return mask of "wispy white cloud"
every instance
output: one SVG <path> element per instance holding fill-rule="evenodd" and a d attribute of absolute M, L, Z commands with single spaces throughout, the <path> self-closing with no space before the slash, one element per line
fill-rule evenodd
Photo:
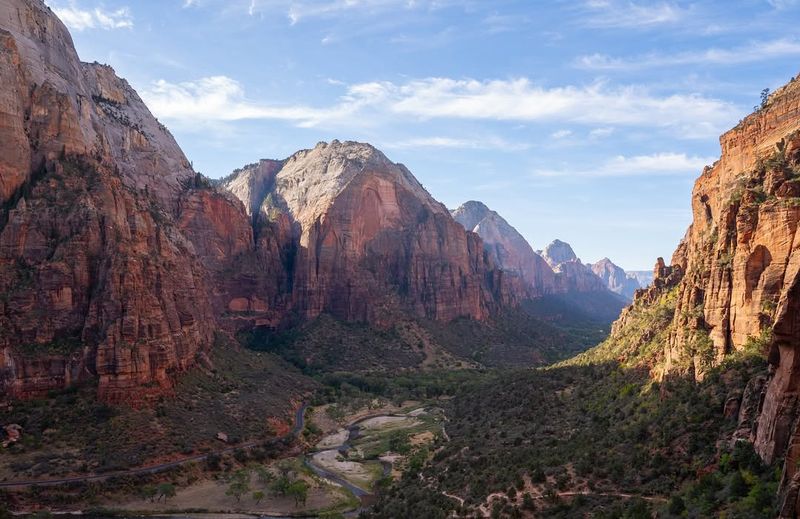
<path fill-rule="evenodd" d="M 680 175 L 695 176 L 702 170 L 704 166 L 712 164 L 715 159 L 708 157 L 689 156 L 684 153 L 665 152 L 649 155 L 639 155 L 628 157 L 622 155 L 616 156 L 601 163 L 595 167 L 579 170 L 565 168 L 561 169 L 539 169 L 533 172 L 533 177 L 623 177 L 669 175 Z"/>
<path fill-rule="evenodd" d="M 89 29 L 103 29 L 107 30 L 133 27 L 133 20 L 129 8 L 125 7 L 110 11 L 100 7 L 89 9 L 81 8 L 73 1 L 66 4 L 52 4 L 51 7 L 53 11 L 62 21 L 69 28 L 76 31 L 81 31 Z"/>
<path fill-rule="evenodd" d="M 668 24 L 673 24 L 681 21 L 689 14 L 689 10 L 670 2 L 652 3 L 645 3 L 625 2 L 613 0 L 588 0 L 583 4 L 587 15 L 584 21 L 587 26 L 599 28 L 648 28 Z"/>
<path fill-rule="evenodd" d="M 599 139 L 610 136 L 615 131 L 613 127 L 602 127 L 593 129 L 589 133 L 589 137 L 592 139 Z"/>
<path fill-rule="evenodd" d="M 693 94 L 653 95 L 645 87 L 635 86 L 612 87 L 605 83 L 596 83 L 588 86 L 540 87 L 526 79 L 482 81 L 441 78 L 432 78 L 399 85 L 383 82 L 378 88 L 386 90 L 385 98 L 391 99 L 390 110 L 394 113 L 418 117 L 423 119 L 440 118 L 513 121 L 552 121 L 607 125 L 627 125 L 681 129 L 685 134 L 693 136 L 715 134 L 737 119 L 739 111 L 730 103 Z"/>
<path fill-rule="evenodd" d="M 767 41 L 753 42 L 747 45 L 729 49 L 720 49 L 716 48 L 672 54 L 649 54 L 627 58 L 617 58 L 602 54 L 595 54 L 579 57 L 574 64 L 580 68 L 595 70 L 624 70 L 654 67 L 694 65 L 732 65 L 800 55 L 800 40 L 792 38 L 783 38 Z"/>
<path fill-rule="evenodd" d="M 432 78 L 410 81 L 400 84 L 386 81 L 347 85 L 344 95 L 327 107 L 293 106 L 276 106 L 247 99 L 242 84 L 223 75 L 182 83 L 157 82 L 143 92 L 143 96 L 157 116 L 167 119 L 190 120 L 209 120 L 275 119 L 289 121 L 301 127 L 328 125 L 361 125 L 366 120 L 405 118 L 411 120 L 452 119 L 492 120 L 497 121 L 574 123 L 605 126 L 622 125 L 670 129 L 684 137 L 696 137 L 716 134 L 736 120 L 740 112 L 729 103 L 699 95 L 677 94 L 666 96 L 652 95 L 646 88 L 634 86 L 614 87 L 601 83 L 578 87 L 574 86 L 546 88 L 535 85 L 527 79 L 485 81 Z"/>
<path fill-rule="evenodd" d="M 563 139 L 568 137 L 572 135 L 573 133 L 571 130 L 563 129 L 555 131 L 551 134 L 551 138 L 556 139 Z"/>
<path fill-rule="evenodd" d="M 767 3 L 771 5 L 774 9 L 781 10 L 788 9 L 800 6 L 800 0 L 767 0 Z"/>
<path fill-rule="evenodd" d="M 382 147 L 388 149 L 442 148 L 463 149 L 469 149 L 513 151 L 520 151 L 530 149 L 531 145 L 527 143 L 512 142 L 498 137 L 468 138 L 470 139 L 460 138 L 436 136 L 432 137 L 423 137 L 385 143 Z"/>
<path fill-rule="evenodd" d="M 305 19 L 334 16 L 346 12 L 372 13 L 379 12 L 389 9 L 435 9 L 450 3 L 444 0 L 321 0 L 316 1 L 290 1 L 287 15 L 292 26 Z M 257 9 L 262 4 L 271 8 L 274 2 L 264 1 L 258 2 L 252 0 Z"/>
<path fill-rule="evenodd" d="M 248 100 L 240 83 L 225 76 L 213 76 L 194 81 L 175 83 L 160 80 L 142 92 L 142 96 L 156 115 L 160 118 L 183 121 L 232 121 L 254 119 L 270 119 L 290 121 L 301 127 L 317 126 L 325 122 L 340 121 L 354 121 L 354 115 L 363 106 L 376 103 L 383 92 L 371 84 L 349 86 L 347 95 L 343 96 L 338 104 L 328 108 L 315 108 L 302 105 L 284 106 L 269 105 Z"/>

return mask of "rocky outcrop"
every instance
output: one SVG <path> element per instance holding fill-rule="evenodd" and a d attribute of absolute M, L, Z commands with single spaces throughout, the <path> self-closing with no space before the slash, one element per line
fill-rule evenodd
<path fill-rule="evenodd" d="M 485 248 L 497 266 L 504 270 L 521 275 L 531 289 L 533 296 L 539 296 L 555 292 L 556 288 L 555 274 L 545 260 L 534 251 L 522 235 L 496 212 L 491 210 L 483 203 L 476 201 L 468 201 L 451 212 L 455 220 L 468 230 L 477 234 L 482 238 Z"/>
<path fill-rule="evenodd" d="M 84 380 L 97 380 L 99 396 L 107 402 L 142 403 L 170 391 L 177 375 L 205 358 L 216 330 L 236 331 L 255 326 L 275 328 L 327 313 L 345 320 L 384 324 L 400 315 L 446 321 L 459 317 L 481 319 L 529 294 L 517 274 L 497 268 L 477 234 L 465 231 L 402 165 L 394 164 L 370 145 L 336 141 L 299 152 L 284 161 L 261 161 L 232 174 L 220 189 L 194 171 L 168 131 L 154 119 L 132 88 L 107 66 L 80 63 L 66 29 L 40 0 L 10 0 L 0 4 L 0 296 L 0 392 L 15 398 L 37 397 Z"/>
<path fill-rule="evenodd" d="M 800 344 L 800 242 L 797 235 L 800 211 L 800 80 L 796 79 L 771 95 L 763 106 L 721 137 L 722 154 L 718 161 L 705 169 L 695 184 L 692 195 L 693 222 L 672 258 L 671 266 L 658 265 L 654 286 L 637 294 L 636 299 L 646 298 L 657 290 L 664 273 L 680 274 L 680 282 L 675 286 L 677 301 L 659 373 L 682 373 L 701 378 L 710 367 L 720 363 L 729 353 L 746 350 L 767 356 L 771 367 L 767 381 L 758 381 L 757 410 L 749 405 L 747 419 L 737 434 L 753 442 L 758 453 L 768 462 L 785 457 L 783 488 L 787 489 L 782 518 L 797 516 L 796 500 L 800 457 L 800 403 L 798 397 L 800 374 L 797 361 Z M 624 327 L 625 313 L 618 326 Z"/>
<path fill-rule="evenodd" d="M 552 242 L 542 251 L 541 255 L 551 267 L 556 274 L 556 291 L 564 293 L 573 292 L 602 292 L 608 290 L 603 280 L 595 274 L 590 266 L 582 263 L 568 243 L 557 239 Z"/>
<path fill-rule="evenodd" d="M 620 295 L 629 301 L 633 298 L 635 291 L 641 287 L 636 279 L 628 276 L 624 270 L 616 265 L 609 258 L 604 258 L 591 266 L 592 271 L 604 282 L 608 289 L 615 293 Z"/>
<path fill-rule="evenodd" d="M 280 242 L 291 278 L 291 308 L 305 318 L 312 318 L 326 312 L 342 319 L 384 323 L 400 313 L 446 321 L 462 316 L 484 319 L 500 305 L 513 304 L 524 292 L 516 275 L 496 268 L 477 235 L 464 230 L 441 204 L 432 198 L 404 166 L 392 163 L 380 152 L 368 144 L 333 141 L 302 151 L 283 161 L 263 161 L 237 171 L 223 182 L 223 186 L 243 202 L 253 221 L 254 233 L 260 236 L 271 235 L 279 228 Z"/>

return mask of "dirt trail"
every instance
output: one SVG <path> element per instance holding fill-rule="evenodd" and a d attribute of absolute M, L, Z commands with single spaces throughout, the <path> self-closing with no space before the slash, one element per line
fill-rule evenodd
<path fill-rule="evenodd" d="M 610 497 L 614 497 L 627 499 L 640 498 L 646 501 L 662 503 L 667 501 L 667 498 L 659 496 L 648 496 L 619 492 L 603 492 L 581 491 L 566 491 L 555 494 L 559 497 L 593 496 Z M 506 492 L 495 492 L 487 496 L 485 502 L 477 507 L 482 516 L 486 518 L 491 517 L 491 507 L 495 499 L 502 498 L 507 498 Z M 456 495 L 441 491 L 441 494 L 451 499 L 458 501 L 460 506 L 464 505 L 465 499 Z M 536 495 L 531 494 L 531 498 L 535 500 L 542 500 L 548 497 L 542 494 Z"/>

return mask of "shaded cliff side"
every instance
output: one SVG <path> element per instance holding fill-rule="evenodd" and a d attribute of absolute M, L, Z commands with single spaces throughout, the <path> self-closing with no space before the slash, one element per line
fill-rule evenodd
<path fill-rule="evenodd" d="M 455 220 L 459 222 L 464 228 L 477 234 L 481 237 L 488 252 L 493 260 L 500 268 L 521 275 L 531 289 L 533 296 L 540 296 L 556 292 L 556 285 L 555 274 L 543 258 L 536 253 L 520 233 L 496 212 L 491 210 L 483 202 L 473 201 L 468 201 L 451 212 Z"/>
<path fill-rule="evenodd" d="M 629 301 L 631 301 L 636 290 L 641 288 L 637 279 L 628 275 L 623 269 L 615 264 L 609 258 L 605 258 L 591 265 L 592 271 L 603 280 L 609 290 L 622 296 Z"/>

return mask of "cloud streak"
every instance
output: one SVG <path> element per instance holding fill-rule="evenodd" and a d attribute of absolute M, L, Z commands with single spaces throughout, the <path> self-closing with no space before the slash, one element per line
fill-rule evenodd
<path fill-rule="evenodd" d="M 83 9 L 77 6 L 76 2 L 71 2 L 67 5 L 56 5 L 52 7 L 53 12 L 61 19 L 64 24 L 72 30 L 81 31 L 92 29 L 102 29 L 107 30 L 133 28 L 133 20 L 129 8 L 125 7 L 111 11 L 108 11 L 98 7 L 93 9 Z"/>
<path fill-rule="evenodd" d="M 621 2 L 610 0 L 589 0 L 583 5 L 588 15 L 584 22 L 589 27 L 609 29 L 624 28 L 645 29 L 668 24 L 674 24 L 686 18 L 690 11 L 675 4 L 666 2 L 649 4 L 630 2 Z"/>
<path fill-rule="evenodd" d="M 703 137 L 717 134 L 737 119 L 739 111 L 730 103 L 694 94 L 653 95 L 645 87 L 631 86 L 614 87 L 600 82 L 588 86 L 540 87 L 525 79 L 480 81 L 433 78 L 413 80 L 400 84 L 386 81 L 353 84 L 345 87 L 345 93 L 330 106 L 316 107 L 304 105 L 280 106 L 249 100 L 241 83 L 225 76 L 216 76 L 182 83 L 157 82 L 143 92 L 143 97 L 158 117 L 173 120 L 208 120 L 231 121 L 251 119 L 285 120 L 300 127 L 363 125 L 366 121 L 379 122 L 384 119 L 404 119 L 417 122 L 436 119 L 514 122 L 540 122 L 571 123 L 598 126 L 629 126 L 668 129 L 684 137 Z"/>
<path fill-rule="evenodd" d="M 626 177 L 676 175 L 696 176 L 705 166 L 713 163 L 715 159 L 710 157 L 689 156 L 684 153 L 663 152 L 649 155 L 624 156 L 618 155 L 599 164 L 594 168 L 581 170 L 565 169 L 560 170 L 548 169 L 540 169 L 533 172 L 533 177 Z"/>
<path fill-rule="evenodd" d="M 729 49 L 722 49 L 714 48 L 698 51 L 693 51 L 667 55 L 654 53 L 628 58 L 621 58 L 613 57 L 603 54 L 594 54 L 579 57 L 575 62 L 575 67 L 591 70 L 632 70 L 656 67 L 698 65 L 735 65 L 800 55 L 800 40 L 792 38 L 783 38 L 775 40 L 754 42 L 747 45 Z"/>

